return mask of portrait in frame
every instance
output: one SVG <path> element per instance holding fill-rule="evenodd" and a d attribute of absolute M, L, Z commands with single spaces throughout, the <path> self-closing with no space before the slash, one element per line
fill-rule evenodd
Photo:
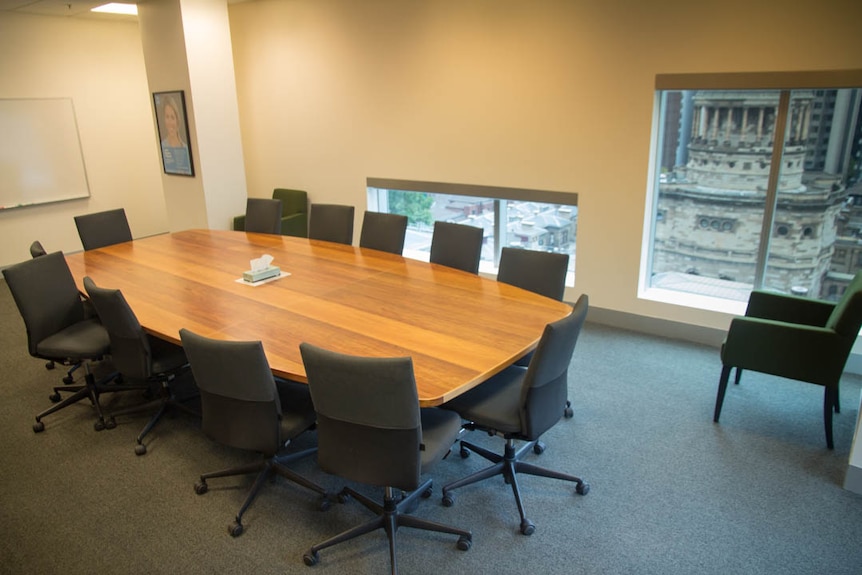
<path fill-rule="evenodd" d="M 153 92 L 153 100 L 156 113 L 163 169 L 166 174 L 189 176 L 194 176 L 194 171 L 191 151 L 188 125 L 183 91 Z"/>

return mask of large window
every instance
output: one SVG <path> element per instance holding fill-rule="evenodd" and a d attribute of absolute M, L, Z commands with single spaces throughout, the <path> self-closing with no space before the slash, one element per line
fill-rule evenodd
<path fill-rule="evenodd" d="M 566 253 L 570 255 L 567 285 L 574 286 L 575 252 L 578 208 L 576 195 L 557 192 L 496 187 L 370 178 L 367 185 L 369 210 L 407 215 L 409 220 L 403 256 L 428 261 L 434 221 L 445 221 L 481 227 L 484 231 L 484 241 L 480 266 L 480 272 L 495 274 L 501 248 L 507 246 L 534 250 Z"/>
<path fill-rule="evenodd" d="M 767 289 L 815 298 L 838 299 L 862 261 L 862 185 L 860 181 L 860 143 L 862 139 L 861 89 L 836 85 L 828 88 L 768 89 L 787 78 L 766 75 L 766 89 L 720 89 L 721 77 L 708 77 L 704 89 L 695 89 L 697 81 L 682 81 L 686 89 L 658 89 L 652 173 L 641 290 L 642 296 L 696 306 L 738 312 L 753 289 Z M 856 82 L 859 74 L 847 74 Z M 750 84 L 758 79 L 744 78 Z"/>

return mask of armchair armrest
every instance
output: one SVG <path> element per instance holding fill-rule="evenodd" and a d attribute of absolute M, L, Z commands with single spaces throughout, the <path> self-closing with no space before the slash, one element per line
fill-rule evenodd
<path fill-rule="evenodd" d="M 308 215 L 305 211 L 287 216 L 281 217 L 281 234 L 283 235 L 301 237 L 308 237 Z"/>
<path fill-rule="evenodd" d="M 819 300 L 764 291 L 754 290 L 750 296 L 745 316 L 765 319 L 769 319 L 791 323 L 821 327 L 825 325 L 835 307 L 834 303 Z"/>
<path fill-rule="evenodd" d="M 774 320 L 746 317 L 737 317 L 732 320 L 721 354 L 724 365 L 757 371 L 822 385 L 833 385 L 838 382 L 854 339 L 846 338 L 827 328 L 789 323 Z"/>

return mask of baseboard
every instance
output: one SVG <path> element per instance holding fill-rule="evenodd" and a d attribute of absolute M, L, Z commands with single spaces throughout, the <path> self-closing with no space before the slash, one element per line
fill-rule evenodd
<path fill-rule="evenodd" d="M 722 330 L 663 319 L 642 316 L 630 313 L 591 306 L 587 318 L 588 322 L 669 338 L 700 343 L 718 348 L 724 340 L 726 332 Z"/>

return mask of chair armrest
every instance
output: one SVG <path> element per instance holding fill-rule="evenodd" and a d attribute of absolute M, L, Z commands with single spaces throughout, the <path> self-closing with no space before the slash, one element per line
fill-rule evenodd
<path fill-rule="evenodd" d="M 233 218 L 233 225 L 232 229 L 235 231 L 245 231 L 245 223 L 246 215 L 241 215 Z"/>
<path fill-rule="evenodd" d="M 820 300 L 756 290 L 751 293 L 745 315 L 751 317 L 776 320 L 791 323 L 823 327 L 825 325 L 835 306 L 833 303 Z"/>
<path fill-rule="evenodd" d="M 833 330 L 815 326 L 795 324 L 759 318 L 737 317 L 732 320 L 728 334 L 721 351 L 722 362 L 726 365 L 824 385 L 836 384 L 841 375 L 854 339 L 840 336 Z"/>

